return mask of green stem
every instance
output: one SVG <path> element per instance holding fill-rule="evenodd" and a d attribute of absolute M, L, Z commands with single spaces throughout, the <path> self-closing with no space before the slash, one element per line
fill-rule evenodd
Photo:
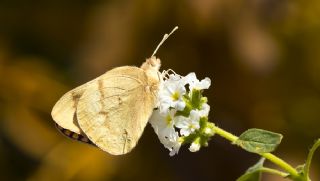
<path fill-rule="evenodd" d="M 261 153 L 260 155 L 265 158 L 277 165 L 289 173 L 293 178 L 297 178 L 301 177 L 295 168 L 294 168 L 283 160 L 276 156 L 270 153 Z M 213 129 L 215 133 L 228 140 L 232 142 L 233 144 L 238 138 L 238 137 L 216 126 L 214 126 Z"/>
<path fill-rule="evenodd" d="M 313 155 L 315 151 L 320 145 L 320 139 L 318 139 L 314 144 L 311 149 L 308 155 L 305 167 L 304 169 L 305 173 L 305 178 L 306 180 L 310 180 L 309 177 L 309 171 Z"/>
<path fill-rule="evenodd" d="M 262 172 L 264 172 L 273 174 L 278 175 L 282 177 L 284 177 L 288 176 L 288 174 L 284 172 L 282 172 L 278 170 L 264 167 L 260 168 L 262 169 L 258 169 Z"/>
<path fill-rule="evenodd" d="M 300 176 L 296 169 L 294 168 L 286 162 L 280 158 L 270 153 L 261 153 L 260 155 L 282 168 L 289 173 L 290 173 L 291 176 L 296 178 L 300 177 Z"/>

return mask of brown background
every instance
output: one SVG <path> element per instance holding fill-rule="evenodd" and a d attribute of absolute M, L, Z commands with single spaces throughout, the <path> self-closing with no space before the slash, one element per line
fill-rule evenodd
<path fill-rule="evenodd" d="M 67 1 L 63 0 L 37 1 L 1 0 L 0 5 L 0 180 L 138 180 L 217 180 L 230 181 L 234 180 L 259 159 L 256 155 L 248 153 L 230 144 L 219 136 L 215 136 L 208 147 L 191 154 L 185 146 L 177 156 L 169 157 L 169 153 L 160 143 L 149 124 L 137 147 L 128 155 L 115 157 L 89 146 L 69 140 L 58 133 L 50 116 L 51 107 L 66 91 L 95 77 L 116 66 L 129 65 L 139 65 L 150 56 L 163 35 L 177 25 L 181 28 L 163 45 L 158 54 L 162 61 L 164 70 L 170 68 L 182 75 L 195 71 L 200 78 L 210 77 L 212 81 L 211 89 L 205 92 L 211 106 L 210 119 L 219 126 L 238 135 L 248 128 L 256 127 L 282 133 L 285 138 L 276 153 L 294 166 L 302 164 L 313 141 L 320 136 L 319 128 L 320 124 L 320 1 L 286 0 L 203 0 L 163 1 L 149 0 L 123 1 Z M 319 152 L 312 165 L 314 181 L 320 177 L 318 171 L 320 166 Z M 266 174 L 263 181 L 284 180 Z"/>

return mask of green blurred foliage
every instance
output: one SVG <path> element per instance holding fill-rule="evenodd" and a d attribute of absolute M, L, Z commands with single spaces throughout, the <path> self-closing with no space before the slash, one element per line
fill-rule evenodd
<path fill-rule="evenodd" d="M 158 53 L 164 69 L 170 68 L 183 75 L 195 71 L 200 78 L 207 76 L 213 80 L 212 88 L 205 92 L 211 106 L 210 119 L 219 126 L 238 134 L 253 126 L 285 134 L 283 142 L 277 150 L 277 154 L 296 166 L 305 160 L 308 149 L 315 139 L 320 137 L 320 50 L 320 1 L 284 0 L 250 0 L 246 1 L 226 0 L 201 0 L 167 1 L 146 0 L 126 1 L 36 1 L 2 0 L 0 4 L 0 171 L 0 180 L 171 180 L 234 180 L 259 158 L 245 152 L 217 137 L 210 142 L 208 148 L 204 148 L 196 153 L 190 153 L 184 146 L 177 156 L 171 158 L 158 140 L 151 127 L 147 127 L 137 147 L 128 155 L 115 157 L 90 146 L 71 141 L 59 134 L 50 115 L 52 106 L 66 91 L 95 77 L 116 66 L 129 65 L 139 65 L 150 56 L 160 39 L 177 24 L 180 28 L 161 48 Z M 314 178 L 319 178 L 319 154 L 316 154 L 312 173 Z M 277 180 L 278 178 L 267 176 L 265 180 Z"/>

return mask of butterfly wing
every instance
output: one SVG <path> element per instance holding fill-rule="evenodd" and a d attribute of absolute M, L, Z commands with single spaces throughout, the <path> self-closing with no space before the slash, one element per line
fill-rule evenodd
<path fill-rule="evenodd" d="M 86 89 L 92 85 L 92 83 L 96 81 L 96 79 L 93 80 L 82 85 L 77 87 L 74 89 L 64 94 L 54 106 L 51 113 L 52 117 L 57 124 L 65 129 L 67 129 L 75 133 L 80 134 L 82 133 L 77 121 L 76 109 L 80 98 Z"/>
<path fill-rule="evenodd" d="M 77 112 L 78 122 L 81 128 L 91 141 L 103 150 L 114 155 L 120 155 L 130 152 L 136 145 L 152 113 L 154 107 L 155 97 L 148 89 L 148 78 L 146 74 L 142 69 L 135 67 L 130 67 L 126 66 L 113 69 L 97 79 L 94 85 L 90 86 L 83 94 L 80 99 L 77 106 Z"/>

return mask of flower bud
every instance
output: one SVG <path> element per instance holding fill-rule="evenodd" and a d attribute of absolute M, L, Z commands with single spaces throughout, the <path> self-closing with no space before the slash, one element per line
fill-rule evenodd
<path fill-rule="evenodd" d="M 201 146 L 199 142 L 200 140 L 200 138 L 197 138 L 193 143 L 192 141 L 191 147 L 190 145 L 189 149 L 191 152 L 195 152 L 199 151 Z"/>

